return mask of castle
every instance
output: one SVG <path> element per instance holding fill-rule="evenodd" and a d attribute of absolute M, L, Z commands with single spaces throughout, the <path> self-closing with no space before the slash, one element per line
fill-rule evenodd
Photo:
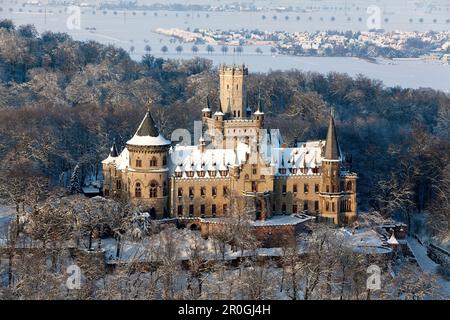
<path fill-rule="evenodd" d="M 228 214 L 232 193 L 251 199 L 254 204 L 254 221 L 263 221 L 283 215 L 305 214 L 338 224 L 353 222 L 357 216 L 356 188 L 357 175 L 344 169 L 342 163 L 343 159 L 338 142 L 333 116 L 330 117 L 326 140 L 300 142 L 294 147 L 286 147 L 278 130 L 264 129 L 264 113 L 259 102 L 254 111 L 246 103 L 246 78 L 248 71 L 245 66 L 219 66 L 220 86 L 220 96 L 217 108 L 213 111 L 208 100 L 202 111 L 202 132 L 195 145 L 175 144 L 165 138 L 158 129 L 149 108 L 132 139 L 128 140 L 124 149 L 119 153 L 116 146 L 112 146 L 109 156 L 102 162 L 104 179 L 103 192 L 105 196 L 119 195 L 128 197 L 131 201 L 145 204 L 153 218 L 218 218 Z"/>

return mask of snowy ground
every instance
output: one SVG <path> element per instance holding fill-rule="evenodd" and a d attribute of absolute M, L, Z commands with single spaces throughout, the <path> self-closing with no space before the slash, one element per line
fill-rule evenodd
<path fill-rule="evenodd" d="M 426 272 L 436 275 L 438 278 L 443 290 L 443 293 L 448 296 L 450 293 L 450 281 L 445 280 L 437 271 L 438 265 L 428 257 L 426 248 L 419 243 L 415 238 L 408 237 L 407 242 L 409 247 L 413 253 L 421 269 Z"/>

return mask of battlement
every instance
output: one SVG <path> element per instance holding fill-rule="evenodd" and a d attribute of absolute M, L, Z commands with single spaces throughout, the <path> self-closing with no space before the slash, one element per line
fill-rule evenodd
<path fill-rule="evenodd" d="M 222 63 L 219 67 L 219 72 L 220 74 L 235 75 L 248 75 L 248 69 L 244 64 L 240 65 L 234 65 L 230 66 L 223 64 Z"/>

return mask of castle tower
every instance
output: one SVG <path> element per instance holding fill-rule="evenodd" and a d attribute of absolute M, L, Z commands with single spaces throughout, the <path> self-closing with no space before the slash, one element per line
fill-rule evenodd
<path fill-rule="evenodd" d="M 248 75 L 248 69 L 243 65 L 229 67 L 221 64 L 219 68 L 220 88 L 220 100 L 222 107 L 226 107 L 225 113 L 230 113 L 233 118 L 241 119 L 246 117 L 246 108 L 245 103 L 246 99 L 245 76 Z"/>
<path fill-rule="evenodd" d="M 168 154 L 171 142 L 163 137 L 160 133 L 156 125 L 149 109 L 148 110 L 134 135 L 127 143 L 127 148 L 129 152 L 129 163 L 127 188 L 130 199 L 136 203 L 141 203 L 148 207 L 149 212 L 152 218 L 161 218 L 169 216 L 169 156 Z"/>
<path fill-rule="evenodd" d="M 340 153 L 333 116 L 330 116 L 330 120 L 328 130 L 325 147 L 324 156 L 322 163 L 322 181 L 321 185 L 322 215 L 328 218 L 333 218 L 334 223 L 339 223 L 340 203 L 340 174 L 341 160 Z"/>

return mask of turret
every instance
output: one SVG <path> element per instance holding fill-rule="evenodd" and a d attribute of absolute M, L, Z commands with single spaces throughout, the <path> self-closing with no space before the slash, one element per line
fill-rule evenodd
<path fill-rule="evenodd" d="M 206 107 L 202 109 L 202 117 L 205 123 L 206 119 L 212 118 L 211 117 L 211 111 L 209 98 L 207 95 L 206 100 Z"/>
<path fill-rule="evenodd" d="M 340 172 L 341 160 L 339 146 L 337 138 L 333 115 L 330 116 L 330 117 L 328 130 L 322 162 L 322 183 L 321 187 L 322 207 L 322 212 L 325 216 L 332 217 L 335 223 L 339 223 L 339 216 L 341 203 L 340 200 Z"/>
<path fill-rule="evenodd" d="M 264 119 L 265 115 L 263 111 L 262 112 L 261 101 L 261 97 L 259 92 L 258 97 L 258 106 L 257 111 L 254 112 L 254 118 L 257 123 L 259 128 L 263 128 L 264 126 Z"/>
<path fill-rule="evenodd" d="M 127 143 L 127 148 L 129 152 L 129 184 L 128 189 L 129 195 L 132 200 L 143 202 L 147 205 L 150 215 L 154 218 L 159 218 L 168 216 L 169 182 L 168 171 L 169 173 L 169 157 L 168 153 L 171 145 L 171 141 L 167 140 L 159 131 L 152 116 L 149 108 L 138 128 L 135 134 Z"/>

